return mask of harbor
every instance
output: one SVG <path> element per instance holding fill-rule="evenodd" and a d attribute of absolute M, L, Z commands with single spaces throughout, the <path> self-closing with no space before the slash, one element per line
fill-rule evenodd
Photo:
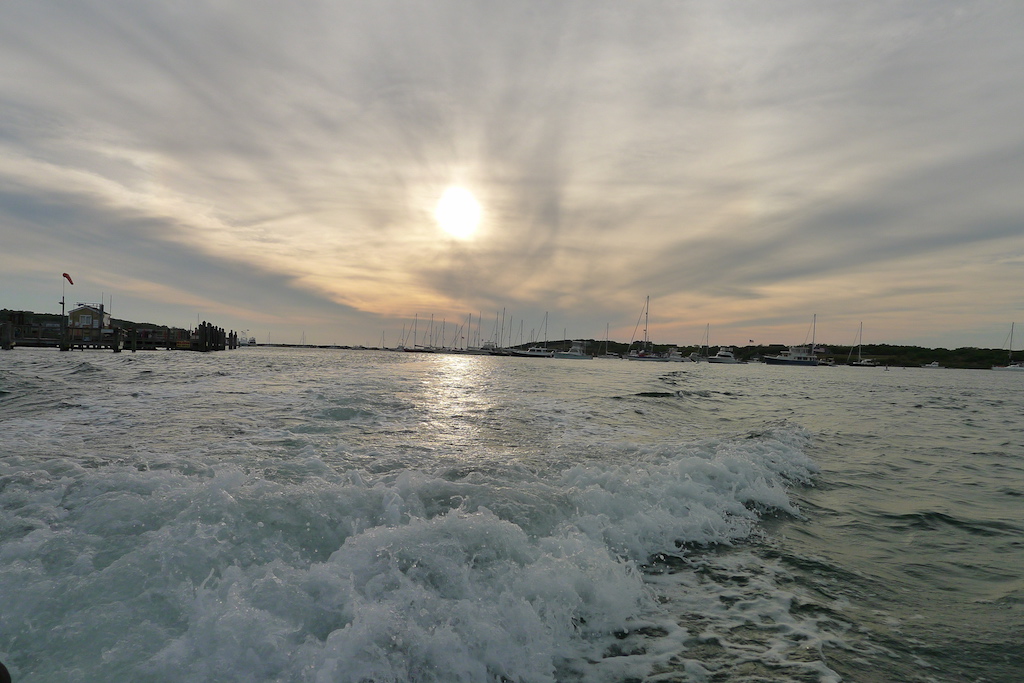
<path fill-rule="evenodd" d="M 246 333 L 228 330 L 206 321 L 198 321 L 194 329 L 112 319 L 103 304 L 80 304 L 67 315 L 0 309 L 0 349 L 9 350 L 19 347 L 57 348 L 64 351 L 79 350 L 131 351 L 176 350 L 207 352 L 259 346 L 345 350 L 373 350 L 472 355 L 501 355 L 552 358 L 580 358 L 625 359 L 640 357 L 639 348 L 652 359 L 681 362 L 703 362 L 737 364 L 758 363 L 769 357 L 785 356 L 796 348 L 777 344 L 752 344 L 745 346 L 710 346 L 704 341 L 697 345 L 657 344 L 635 339 L 627 343 L 608 339 L 561 339 L 514 344 L 511 339 L 504 341 L 475 339 L 475 346 L 457 332 L 452 342 L 447 344 L 429 337 L 418 341 L 412 333 L 395 347 L 351 345 L 332 344 L 324 345 L 257 342 Z M 841 365 L 883 368 L 887 367 L 985 369 L 1018 368 L 1013 352 L 997 348 L 965 347 L 952 349 L 888 344 L 860 344 L 859 334 L 854 344 L 813 344 L 818 367 Z M 530 346 L 544 348 L 544 354 L 528 354 Z M 528 353 L 512 354 L 512 349 Z"/>

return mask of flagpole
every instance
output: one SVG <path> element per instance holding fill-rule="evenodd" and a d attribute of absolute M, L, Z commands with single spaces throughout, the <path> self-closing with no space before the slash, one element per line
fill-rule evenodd
<path fill-rule="evenodd" d="M 61 316 L 61 330 L 60 349 L 63 351 L 70 350 L 70 343 L 68 339 L 68 327 L 65 306 L 66 295 L 65 290 L 65 280 L 73 285 L 73 282 L 67 273 L 62 273 L 62 297 L 60 302 L 62 307 Z"/>

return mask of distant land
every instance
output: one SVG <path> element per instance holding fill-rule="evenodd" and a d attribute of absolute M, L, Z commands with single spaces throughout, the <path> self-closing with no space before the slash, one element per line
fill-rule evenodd
<path fill-rule="evenodd" d="M 902 367 L 917 367 L 936 362 L 943 368 L 990 369 L 996 365 L 1006 365 L 1008 358 L 1008 350 L 970 347 L 952 349 L 882 344 L 863 344 L 860 350 L 861 358 L 874 360 L 879 366 Z M 61 315 L 0 309 L 0 322 L 18 320 L 21 325 L 59 328 Z M 823 351 L 820 356 L 834 360 L 840 366 L 857 358 L 857 346 L 817 343 L 816 348 Z M 738 359 L 746 361 L 769 355 L 774 355 L 787 347 L 778 344 L 731 347 Z M 590 339 L 586 341 L 588 353 L 601 354 L 608 353 L 624 355 L 629 351 L 630 343 Z M 705 352 L 714 355 L 720 347 L 712 346 L 707 349 L 694 345 L 654 344 L 654 352 L 665 352 L 671 348 L 678 348 L 682 355 Z M 112 318 L 112 325 L 125 329 L 139 328 L 164 329 L 169 326 L 151 323 L 130 321 Z M 573 340 L 548 340 L 546 346 L 551 349 L 568 350 Z M 267 346 L 303 346 L 307 348 L 374 348 L 360 346 L 267 344 Z"/>

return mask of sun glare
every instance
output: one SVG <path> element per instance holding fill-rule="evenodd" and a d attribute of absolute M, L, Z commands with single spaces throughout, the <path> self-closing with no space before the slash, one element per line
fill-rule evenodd
<path fill-rule="evenodd" d="M 474 234 L 480 222 L 481 214 L 481 206 L 469 191 L 461 187 L 449 187 L 444 193 L 438 202 L 435 212 L 435 217 L 440 227 L 457 239 L 468 239 Z"/>

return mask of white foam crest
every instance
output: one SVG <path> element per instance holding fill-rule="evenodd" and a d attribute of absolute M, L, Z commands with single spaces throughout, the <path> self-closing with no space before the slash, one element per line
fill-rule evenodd
<path fill-rule="evenodd" d="M 748 536 L 759 518 L 759 512 L 770 508 L 798 515 L 787 493 L 788 486 L 795 482 L 808 482 L 816 467 L 799 447 L 806 444 L 806 435 L 789 429 L 753 437 L 714 441 L 693 447 L 685 454 L 652 453 L 641 461 L 612 468 L 594 465 L 571 468 L 562 476 L 562 485 L 570 489 L 578 511 L 571 522 L 590 536 L 603 539 L 611 549 L 641 562 L 653 553 L 673 551 L 679 544 L 729 544 Z"/>
<path fill-rule="evenodd" d="M 414 472 L 369 485 L 362 477 L 306 478 L 295 484 L 272 482 L 235 467 L 217 466 L 189 474 L 114 466 L 92 469 L 55 461 L 39 466 L 3 464 L 3 505 L 18 504 L 14 523 L 5 528 L 0 553 L 0 590 L 6 597 L 0 627 L 21 657 L 43 663 L 34 672 L 59 680 L 75 677 L 52 652 L 55 645 L 74 655 L 66 659 L 88 678 L 182 678 L 194 680 L 260 680 L 295 677 L 312 666 L 322 680 L 476 681 L 491 678 L 549 681 L 562 658 L 577 656 L 589 637 L 619 627 L 649 604 L 639 575 L 601 544 L 570 530 L 539 540 L 490 512 L 457 509 L 426 519 L 419 495 L 452 485 Z"/>
<path fill-rule="evenodd" d="M 484 510 L 473 513 L 457 510 L 430 520 L 418 519 L 400 526 L 378 526 L 350 539 L 326 561 L 305 569 L 273 563 L 244 570 L 232 566 L 217 582 L 200 586 L 187 611 L 188 630 L 157 654 L 152 665 L 194 678 L 226 680 L 246 657 L 259 660 L 246 670 L 266 675 L 310 667 L 318 672 L 315 681 L 477 681 L 498 679 L 552 681 L 558 661 L 579 648 L 580 637 L 618 627 L 649 603 L 638 574 L 584 537 L 532 541 L 517 527 Z M 281 651 L 294 652 L 288 663 L 275 660 Z"/>

